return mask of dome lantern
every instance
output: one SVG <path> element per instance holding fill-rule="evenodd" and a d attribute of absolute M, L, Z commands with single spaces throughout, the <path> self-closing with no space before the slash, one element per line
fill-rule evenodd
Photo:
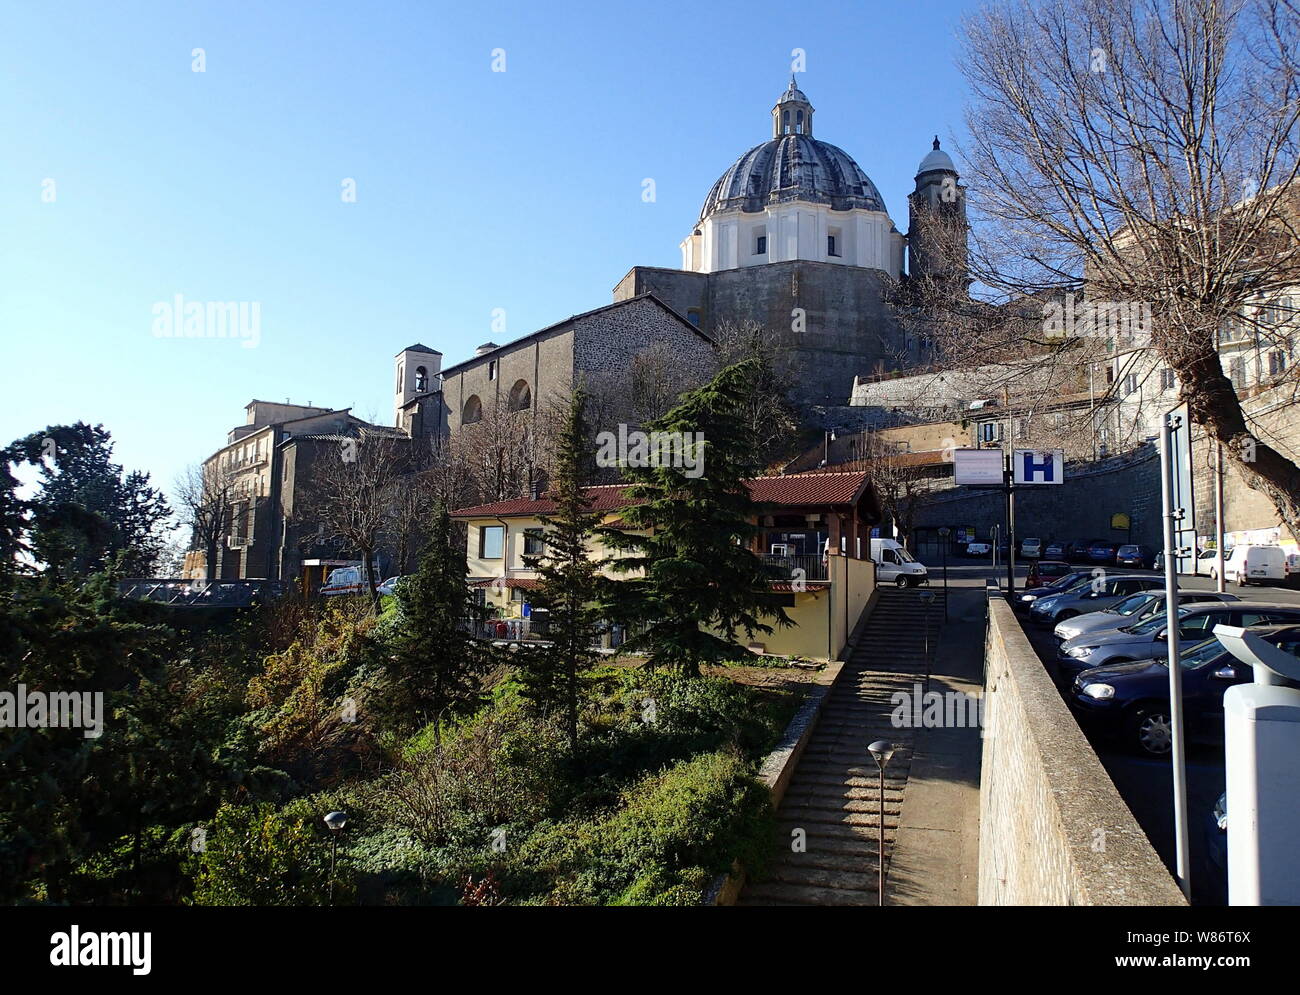
<path fill-rule="evenodd" d="M 814 109 L 806 96 L 797 88 L 793 74 L 788 88 L 780 97 L 772 110 L 773 138 L 778 138 L 784 135 L 812 135 L 812 118 Z"/>

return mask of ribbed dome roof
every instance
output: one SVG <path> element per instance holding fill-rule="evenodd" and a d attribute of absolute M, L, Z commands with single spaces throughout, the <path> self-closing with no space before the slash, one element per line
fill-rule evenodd
<path fill-rule="evenodd" d="M 805 134 L 784 134 L 755 147 L 744 154 L 713 185 L 702 207 L 700 221 L 717 212 L 739 209 L 748 212 L 762 211 L 768 205 L 791 201 L 802 201 L 825 204 L 836 210 L 862 209 L 885 212 L 884 202 L 874 184 L 849 155 L 839 148 Z"/>

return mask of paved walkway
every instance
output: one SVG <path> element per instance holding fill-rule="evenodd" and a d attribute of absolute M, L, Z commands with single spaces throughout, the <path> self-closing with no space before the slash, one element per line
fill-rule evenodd
<path fill-rule="evenodd" d="M 877 855 L 880 799 L 878 771 L 866 748 L 873 740 L 886 739 L 898 747 L 885 772 L 884 809 L 887 875 L 892 845 L 899 836 L 900 816 L 913 767 L 917 736 L 912 729 L 893 727 L 891 697 L 897 692 L 913 693 L 917 683 L 926 683 L 943 612 L 941 590 L 927 613 L 916 590 L 884 590 L 824 707 L 812 737 L 802 755 L 779 810 L 775 857 L 765 879 L 749 883 L 740 895 L 739 905 L 873 905 L 877 903 Z M 806 833 L 806 851 L 791 848 L 796 829 Z"/>

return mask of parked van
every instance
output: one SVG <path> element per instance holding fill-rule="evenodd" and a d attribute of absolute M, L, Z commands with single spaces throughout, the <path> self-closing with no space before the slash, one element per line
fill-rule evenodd
<path fill-rule="evenodd" d="M 895 540 L 872 538 L 871 543 L 871 557 L 876 565 L 876 580 L 878 584 L 892 583 L 901 588 L 929 583 L 926 567 L 914 559 L 909 552 Z"/>
<path fill-rule="evenodd" d="M 368 593 L 364 569 L 361 565 L 336 568 L 331 571 L 318 593 L 322 596 L 355 595 Z M 380 576 L 376 571 L 376 577 Z"/>
<path fill-rule="evenodd" d="M 1245 586 L 1250 583 L 1284 583 L 1287 575 L 1285 551 L 1279 546 L 1238 544 L 1233 547 L 1224 560 L 1224 578 L 1240 586 Z"/>

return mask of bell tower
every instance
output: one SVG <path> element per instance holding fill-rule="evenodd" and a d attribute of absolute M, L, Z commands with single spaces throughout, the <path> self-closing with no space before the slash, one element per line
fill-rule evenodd
<path fill-rule="evenodd" d="M 967 237 L 966 190 L 950 156 L 941 149 L 939 138 L 935 136 L 931 150 L 921 161 L 915 179 L 915 189 L 909 196 L 908 271 L 910 280 L 941 284 L 946 292 L 965 295 L 969 284 L 967 276 Z"/>
<path fill-rule="evenodd" d="M 418 396 L 439 390 L 441 385 L 440 368 L 442 353 L 417 343 L 398 353 L 395 358 L 395 392 L 394 396 L 395 426 L 409 432 L 411 427 L 403 423 L 404 409 L 409 402 Z"/>

